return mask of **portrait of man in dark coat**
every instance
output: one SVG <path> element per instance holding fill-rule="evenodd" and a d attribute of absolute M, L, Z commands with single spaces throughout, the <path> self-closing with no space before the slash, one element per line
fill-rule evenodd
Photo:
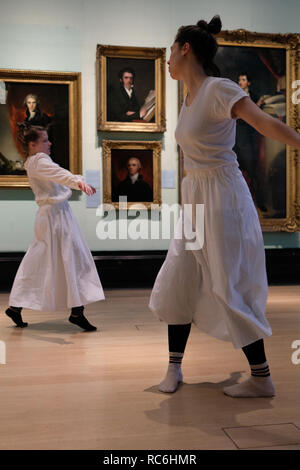
<path fill-rule="evenodd" d="M 113 201 L 118 201 L 120 196 L 127 196 L 127 202 L 149 202 L 153 201 L 153 192 L 152 190 L 146 181 L 144 181 L 143 176 L 139 173 L 142 167 L 140 159 L 135 157 L 130 157 L 127 161 L 126 165 L 128 173 L 125 179 L 119 183 L 116 189 L 115 193 L 113 197 Z"/>
<path fill-rule="evenodd" d="M 113 88 L 108 94 L 108 98 L 107 117 L 108 121 L 129 122 L 136 120 L 141 120 L 145 116 L 147 111 L 145 108 L 141 108 L 134 91 L 134 87 L 135 71 L 129 67 L 125 67 L 120 70 L 118 75 L 120 83 L 118 88 Z"/>
<path fill-rule="evenodd" d="M 39 101 L 38 96 L 34 94 L 28 94 L 24 100 L 24 104 L 26 111 L 26 117 L 25 122 L 33 126 L 39 126 L 46 127 L 50 124 L 51 120 L 50 116 L 40 110 Z"/>

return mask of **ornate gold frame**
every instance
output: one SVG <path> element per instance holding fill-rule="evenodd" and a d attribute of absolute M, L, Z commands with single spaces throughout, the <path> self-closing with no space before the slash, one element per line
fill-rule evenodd
<path fill-rule="evenodd" d="M 287 124 L 291 127 L 300 132 L 300 127 L 299 123 L 300 115 L 300 105 L 296 105 L 292 103 L 292 92 L 293 94 L 292 82 L 300 78 L 300 34 L 277 34 L 252 32 L 242 29 L 229 31 L 224 29 L 218 36 L 218 45 L 223 46 L 262 47 L 282 48 L 286 50 L 286 80 L 287 102 Z M 300 166 L 299 151 L 286 145 L 286 152 L 287 188 L 286 195 L 287 205 L 285 218 L 275 218 L 265 219 L 258 210 L 262 230 L 268 232 L 279 231 L 294 232 L 300 230 Z M 180 108 L 184 98 L 184 93 L 183 84 L 179 82 L 178 92 Z M 179 181 L 183 176 L 183 157 L 180 150 L 179 157 Z"/>
<path fill-rule="evenodd" d="M 158 209 L 161 204 L 161 156 L 162 144 L 158 141 L 127 141 L 103 140 L 102 144 L 103 152 L 103 202 L 111 205 L 118 209 L 119 209 L 119 202 L 112 202 L 111 169 L 111 153 L 112 149 L 135 149 L 139 150 L 144 149 L 153 151 L 153 202 L 128 202 L 127 204 L 128 208 L 138 208 L 139 204 L 142 204 L 150 210 L 152 204 L 157 206 Z"/>
<path fill-rule="evenodd" d="M 181 203 L 181 182 L 185 174 L 184 169 L 184 155 L 182 150 L 179 145 L 177 146 L 178 152 L 178 201 L 180 205 Z M 187 90 L 185 85 L 183 81 L 178 81 L 178 117 L 185 97 L 187 93 Z"/>
<path fill-rule="evenodd" d="M 165 93 L 165 72 L 166 48 L 153 48 L 129 47 L 102 45 L 97 45 L 97 58 L 96 62 L 97 76 L 97 120 L 98 130 L 103 131 L 125 131 L 148 132 L 164 132 L 166 128 Z M 117 122 L 107 121 L 107 57 L 138 59 L 153 59 L 155 62 L 155 88 L 157 97 L 155 107 L 155 123 L 125 122 Z"/>
<path fill-rule="evenodd" d="M 18 70 L 0 69 L 0 80 L 4 80 L 12 82 L 60 84 L 68 85 L 69 111 L 69 168 L 72 173 L 80 174 L 82 170 L 81 151 L 82 144 L 81 133 L 81 73 L 73 72 L 31 71 L 33 70 Z M 0 175 L 0 187 L 29 187 L 27 176 L 11 175 Z"/>

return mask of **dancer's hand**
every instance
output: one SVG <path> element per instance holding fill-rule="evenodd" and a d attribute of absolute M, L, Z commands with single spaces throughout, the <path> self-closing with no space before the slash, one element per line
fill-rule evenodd
<path fill-rule="evenodd" d="M 81 191 L 82 191 L 89 196 L 93 195 L 96 191 L 96 189 L 92 186 L 82 181 L 79 181 L 78 184 L 79 187 Z"/>

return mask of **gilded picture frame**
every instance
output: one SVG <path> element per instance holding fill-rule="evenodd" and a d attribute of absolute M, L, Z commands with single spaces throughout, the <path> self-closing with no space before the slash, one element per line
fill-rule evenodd
<path fill-rule="evenodd" d="M 81 73 L 75 72 L 62 72 L 0 69 L 0 187 L 29 187 L 28 179 L 24 167 L 24 151 L 18 139 L 18 124 L 26 121 L 30 125 L 41 125 L 48 128 L 49 139 L 52 143 L 50 157 L 58 164 L 76 174 L 82 173 L 81 150 L 82 143 L 81 134 Z M 30 106 L 34 106 L 30 113 Z"/>
<path fill-rule="evenodd" d="M 128 47 L 104 45 L 97 45 L 97 57 L 96 61 L 97 79 L 97 126 L 99 131 L 120 131 L 153 132 L 163 133 L 166 129 L 165 80 L 166 48 Z"/>
<path fill-rule="evenodd" d="M 273 116 L 282 120 L 298 132 L 300 132 L 299 122 L 300 114 L 299 103 L 294 99 L 297 81 L 300 77 L 300 34 L 277 34 L 252 32 L 240 29 L 231 31 L 224 30 L 217 37 L 219 47 L 215 60 L 221 71 L 221 76 L 240 83 L 238 77 L 250 75 L 249 88 L 254 93 L 249 95 L 264 111 Z M 254 132 L 251 137 L 249 156 L 253 155 L 253 161 L 249 157 L 248 162 L 242 161 L 238 153 L 239 127 L 237 121 L 236 151 L 240 167 L 247 182 L 255 203 L 259 216 L 262 230 L 266 232 L 282 231 L 293 232 L 300 230 L 300 174 L 299 151 Z M 179 107 L 181 107 L 185 94 L 184 86 L 179 81 Z M 183 176 L 183 155 L 179 149 L 179 182 Z M 247 136 L 244 129 L 241 138 L 243 142 L 247 141 Z"/>
<path fill-rule="evenodd" d="M 161 156 L 162 144 L 158 141 L 129 141 L 103 140 L 102 144 L 103 160 L 103 203 L 111 205 L 116 209 L 120 209 L 119 201 L 121 196 L 126 197 L 127 208 L 159 208 L 161 204 Z M 135 165 L 135 169 L 129 167 Z"/>

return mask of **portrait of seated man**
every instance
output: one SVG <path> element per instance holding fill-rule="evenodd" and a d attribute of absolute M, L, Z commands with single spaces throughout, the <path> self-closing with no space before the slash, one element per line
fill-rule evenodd
<path fill-rule="evenodd" d="M 127 196 L 127 202 L 149 202 L 153 201 L 153 191 L 140 173 L 142 167 L 140 159 L 135 157 L 130 157 L 127 161 L 126 167 L 128 172 L 127 177 L 122 181 L 118 185 L 114 194 L 113 201 L 116 202 L 118 201 L 120 196 Z"/>
<path fill-rule="evenodd" d="M 108 91 L 107 108 L 107 121 L 128 122 L 132 122 L 135 120 L 141 120 L 147 115 L 147 108 L 144 106 L 141 107 L 136 97 L 134 89 L 135 71 L 129 67 L 120 69 L 118 74 L 120 83 L 118 88 L 114 88 Z"/>

